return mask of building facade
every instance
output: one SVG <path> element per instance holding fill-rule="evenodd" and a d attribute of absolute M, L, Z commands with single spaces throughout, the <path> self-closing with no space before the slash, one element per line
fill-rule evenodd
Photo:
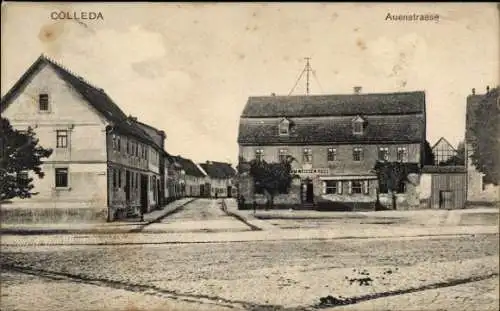
<path fill-rule="evenodd" d="M 147 177 L 160 172 L 154 166 L 161 152 L 154 143 L 150 136 L 134 124 L 134 120 L 128 118 L 104 91 L 92 85 L 55 62 L 42 55 L 32 65 L 1 100 L 0 113 L 10 121 L 15 129 L 24 130 L 29 127 L 34 128 L 41 146 L 54 149 L 52 154 L 42 166 L 45 176 L 42 180 L 33 174 L 35 190 L 38 194 L 29 199 L 13 199 L 14 204 L 32 208 L 47 208 L 67 209 L 82 208 L 100 212 L 112 220 L 121 210 L 125 213 L 131 209 L 142 209 L 146 211 L 156 204 L 153 185 Z"/>
<path fill-rule="evenodd" d="M 240 119 L 238 140 L 240 160 L 247 161 L 254 159 L 270 162 L 278 162 L 291 155 L 295 160 L 292 164 L 293 172 L 301 178 L 294 184 L 292 193 L 279 196 L 274 200 L 285 204 L 294 205 L 301 204 L 309 207 L 334 205 L 359 208 L 366 206 L 372 209 L 378 194 L 384 199 L 384 189 L 378 185 L 378 179 L 373 171 L 376 161 L 397 161 L 421 166 L 425 158 L 426 130 L 425 92 L 407 92 L 405 93 L 333 95 L 283 96 L 249 97 Z M 246 202 L 253 199 L 254 193 L 242 193 Z M 403 185 L 400 191 L 404 197 L 405 188 Z"/>
<path fill-rule="evenodd" d="M 220 198 L 221 197 L 233 197 L 237 195 L 237 190 L 234 183 L 234 179 L 236 175 L 235 169 L 228 163 L 212 161 L 207 161 L 204 163 L 200 163 L 199 165 L 207 175 L 209 181 L 205 188 L 204 192 L 206 197 Z"/>
<path fill-rule="evenodd" d="M 164 157 L 164 170 L 165 174 L 164 177 L 165 181 L 164 198 L 165 202 L 168 203 L 184 197 L 185 183 L 182 167 L 177 158 L 167 153 Z"/>
<path fill-rule="evenodd" d="M 207 175 L 204 170 L 191 160 L 177 155 L 176 159 L 181 166 L 183 171 L 183 175 L 185 184 L 185 191 L 184 195 L 187 197 L 203 197 L 207 195 L 205 190 L 206 186 L 209 181 Z"/>
<path fill-rule="evenodd" d="M 473 204 L 477 203 L 481 204 L 483 203 L 492 204 L 500 202 L 500 187 L 486 182 L 484 174 L 479 171 L 474 165 L 471 158 L 472 150 L 472 141 L 476 138 L 474 134 L 476 119 L 475 114 L 480 105 L 481 102 L 486 100 L 490 105 L 499 105 L 499 87 L 490 90 L 488 86 L 485 94 L 476 94 L 475 89 L 472 90 L 472 94 L 467 97 L 466 116 L 465 149 L 465 153 L 467 156 L 466 162 L 467 174 L 467 201 Z"/>

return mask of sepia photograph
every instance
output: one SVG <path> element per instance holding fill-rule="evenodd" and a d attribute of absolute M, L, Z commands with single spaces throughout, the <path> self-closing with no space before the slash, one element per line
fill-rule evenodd
<path fill-rule="evenodd" d="M 0 309 L 7 311 L 230 311 L 317 311 L 322 310 L 409 311 L 499 311 L 500 113 L 500 4 L 493 2 L 474 3 L 166 2 L 40 2 L 4 1 L 1 5 L 0 200 Z"/>

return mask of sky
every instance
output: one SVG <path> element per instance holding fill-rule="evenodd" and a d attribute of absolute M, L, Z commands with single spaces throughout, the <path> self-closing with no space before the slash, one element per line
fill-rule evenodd
<path fill-rule="evenodd" d="M 2 97 L 42 52 L 104 90 L 126 113 L 167 132 L 166 149 L 171 154 L 184 156 L 198 162 L 209 160 L 236 162 L 238 153 L 237 136 L 239 117 L 249 96 L 288 95 L 305 65 L 304 57 L 311 57 L 311 65 L 316 74 L 311 77 L 311 94 L 350 94 L 355 86 L 361 86 L 364 93 L 408 91 L 426 91 L 427 137 L 431 145 L 443 136 L 455 146 L 464 136 L 466 98 L 474 87 L 477 93 L 484 93 L 487 86 L 499 85 L 500 62 L 500 38 L 499 11 L 495 3 L 434 3 L 430 4 L 376 3 L 371 4 L 327 3 L 182 3 L 106 3 L 3 3 L 1 29 L 1 91 Z M 386 21 L 388 14 L 439 14 L 439 21 Z M 55 20 L 51 18 L 51 12 L 68 12 L 72 15 L 91 12 L 102 15 L 102 19 L 76 21 L 71 19 Z M 294 90 L 294 95 L 304 94 L 306 90 L 303 79 Z"/>

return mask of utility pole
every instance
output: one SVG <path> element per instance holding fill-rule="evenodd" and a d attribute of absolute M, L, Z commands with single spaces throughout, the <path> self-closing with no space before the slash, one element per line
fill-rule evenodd
<path fill-rule="evenodd" d="M 306 95 L 309 95 L 310 91 L 309 84 L 310 86 L 310 73 L 311 69 L 310 64 L 310 57 L 305 57 L 306 62 L 306 66 L 305 71 L 306 69 Z"/>

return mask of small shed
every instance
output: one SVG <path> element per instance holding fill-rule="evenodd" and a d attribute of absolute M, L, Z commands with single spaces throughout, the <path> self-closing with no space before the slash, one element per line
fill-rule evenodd
<path fill-rule="evenodd" d="M 431 191 L 428 203 L 429 204 L 428 208 L 439 209 L 460 209 L 465 208 L 466 196 L 466 188 L 467 172 L 465 166 L 424 166 L 422 169 L 422 175 L 431 175 Z"/>

